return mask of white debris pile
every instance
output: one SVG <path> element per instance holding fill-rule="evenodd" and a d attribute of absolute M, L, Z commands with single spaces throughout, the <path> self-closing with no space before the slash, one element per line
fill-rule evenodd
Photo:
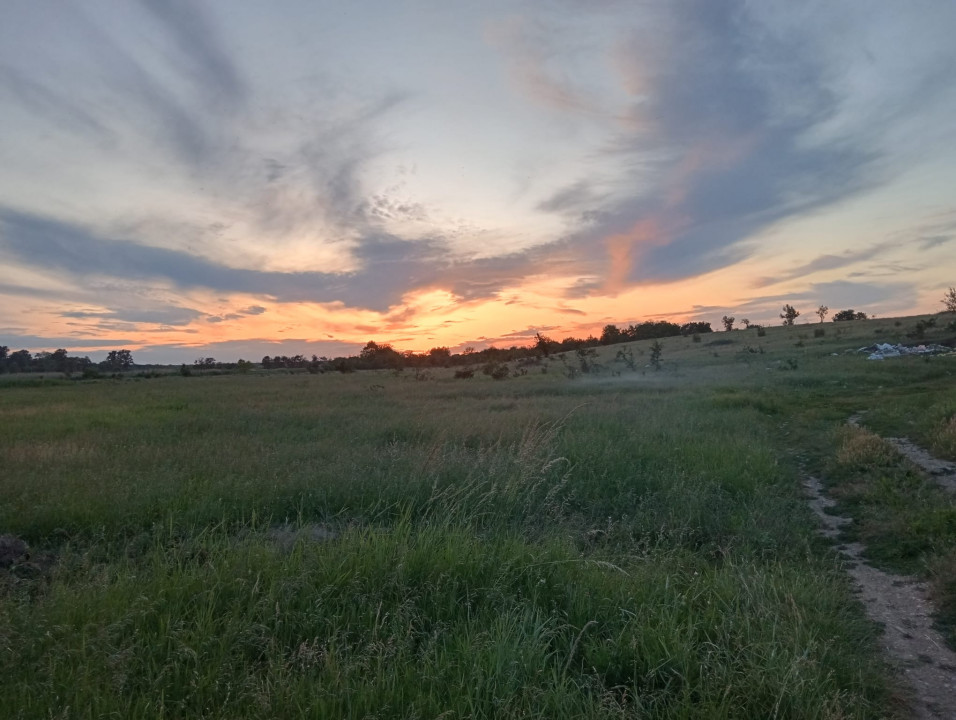
<path fill-rule="evenodd" d="M 931 355 L 944 354 L 952 352 L 951 348 L 945 346 L 933 344 L 912 346 L 908 346 L 900 344 L 895 345 L 886 343 L 882 343 L 865 347 L 858 350 L 858 352 L 867 352 L 869 360 L 879 360 L 910 355 Z"/>

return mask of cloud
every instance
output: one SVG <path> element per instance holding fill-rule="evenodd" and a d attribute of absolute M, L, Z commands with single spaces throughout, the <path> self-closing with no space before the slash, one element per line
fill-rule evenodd
<path fill-rule="evenodd" d="M 833 205 L 889 182 L 896 171 L 886 160 L 895 152 L 884 139 L 899 117 L 885 107 L 868 119 L 865 135 L 856 124 L 820 131 L 853 100 L 835 90 L 854 67 L 840 64 L 839 38 L 820 31 L 829 11 L 795 22 L 782 7 L 779 13 L 736 0 L 691 0 L 646 11 L 638 22 L 624 23 L 627 40 L 617 44 L 611 54 L 633 105 L 621 114 L 640 121 L 619 129 L 607 145 L 601 175 L 610 167 L 616 171 L 616 188 L 596 194 L 597 174 L 582 177 L 540 201 L 538 210 L 579 217 L 578 228 L 552 246 L 582 260 L 582 275 L 591 275 L 572 287 L 571 297 L 616 293 L 626 286 L 652 281 L 674 281 L 703 274 L 744 261 L 754 250 L 746 241 L 778 221 Z M 845 259 L 837 253 L 803 269 L 807 272 L 844 266 L 866 253 L 851 251 Z M 872 27 L 892 23 L 887 14 L 878 11 L 856 21 Z M 540 42 L 539 54 L 546 55 L 549 40 L 527 33 L 519 36 L 525 44 Z M 916 76 L 934 77 L 935 67 L 928 64 L 910 68 Z M 606 254 L 602 263 L 595 256 L 601 248 Z"/>
<path fill-rule="evenodd" d="M 229 267 L 182 251 L 140 245 L 133 242 L 104 237 L 79 226 L 9 210 L 0 210 L 0 252 L 11 259 L 29 266 L 39 266 L 74 279 L 112 277 L 130 281 L 163 279 L 183 289 L 199 288 L 272 297 L 281 302 L 342 302 L 349 306 L 383 311 L 396 304 L 409 289 L 437 282 L 439 266 L 449 260 L 439 243 L 413 242 L 382 234 L 362 238 L 354 251 L 363 269 L 347 274 L 312 272 L 278 272 Z"/>
<path fill-rule="evenodd" d="M 60 317 L 109 321 L 119 321 L 127 323 L 146 324 L 154 324 L 170 326 L 186 326 L 204 314 L 200 311 L 188 308 L 172 306 L 163 308 L 137 309 L 133 308 L 108 311 L 65 311 L 60 313 Z"/>
<path fill-rule="evenodd" d="M 490 25 L 486 33 L 488 40 L 502 50 L 511 78 L 518 89 L 529 99 L 555 110 L 594 113 L 599 108 L 599 99 L 582 85 L 575 83 L 567 72 L 561 69 L 562 56 L 569 52 L 568 45 L 555 42 L 556 27 L 540 17 L 512 16 L 506 20 Z"/>
<path fill-rule="evenodd" d="M 805 316 L 809 317 L 812 310 L 820 303 L 828 305 L 832 311 L 842 308 L 864 309 L 868 306 L 891 306 L 895 308 L 905 308 L 914 305 L 918 299 L 918 286 L 912 282 L 856 282 L 844 280 L 810 284 L 806 290 L 755 297 L 735 304 L 731 311 L 739 314 L 770 313 L 774 319 L 784 303 L 793 304 Z M 809 303 L 813 308 L 801 307 L 801 303 Z"/>
<path fill-rule="evenodd" d="M 847 250 L 841 253 L 821 255 L 808 262 L 790 269 L 772 278 L 762 278 L 756 283 L 757 287 L 774 284 L 822 272 L 844 268 L 859 263 L 873 260 L 888 251 L 898 247 L 894 241 L 885 241 L 864 248 L 853 250 Z"/>
<path fill-rule="evenodd" d="M 603 200 L 594 190 L 590 182 L 583 179 L 559 190 L 538 204 L 536 208 L 544 212 L 559 213 L 573 213 L 580 214 L 598 204 Z"/>
<path fill-rule="evenodd" d="M 249 307 L 220 315 L 211 315 L 206 317 L 206 322 L 211 323 L 220 323 L 225 321 L 236 320 L 249 315 L 258 315 L 265 312 L 266 308 L 254 305 Z"/>
<path fill-rule="evenodd" d="M 246 92 L 245 84 L 232 60 L 223 47 L 216 28 L 203 11 L 202 6 L 188 0 L 140 0 L 143 4 L 166 29 L 177 51 L 176 57 L 183 65 L 184 74 L 193 80 L 198 91 L 207 102 L 211 99 L 223 103 L 226 108 L 235 109 L 244 99 Z"/>

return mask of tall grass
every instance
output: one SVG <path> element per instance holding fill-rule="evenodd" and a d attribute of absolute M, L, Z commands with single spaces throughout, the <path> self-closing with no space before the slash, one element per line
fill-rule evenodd
<path fill-rule="evenodd" d="M 550 376 L 466 385 L 449 380 L 420 383 L 382 375 L 375 390 L 359 377 L 300 376 L 179 378 L 38 388 L 9 387 L 0 392 L 1 530 L 19 534 L 50 558 L 36 578 L 5 573 L 0 584 L 0 705 L 16 717 L 475 717 L 844 718 L 887 714 L 890 688 L 874 638 L 833 559 L 815 537 L 793 472 L 776 447 L 779 416 L 752 402 L 728 402 L 729 390 L 667 381 L 574 383 Z M 292 531 L 277 542 L 276 527 Z"/>

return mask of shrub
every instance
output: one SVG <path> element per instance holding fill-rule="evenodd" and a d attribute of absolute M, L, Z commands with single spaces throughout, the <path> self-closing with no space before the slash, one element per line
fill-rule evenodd
<path fill-rule="evenodd" d="M 510 373 L 509 367 L 505 364 L 494 361 L 490 361 L 483 366 L 482 373 L 489 376 L 493 379 L 498 380 L 506 379 Z"/>
<path fill-rule="evenodd" d="M 454 378 L 459 379 L 470 379 L 474 377 L 474 369 L 468 368 L 461 368 L 463 369 L 456 370 L 454 374 Z"/>
<path fill-rule="evenodd" d="M 817 338 L 824 337 L 825 335 L 825 329 L 823 328 L 816 328 L 814 331 L 814 337 Z"/>

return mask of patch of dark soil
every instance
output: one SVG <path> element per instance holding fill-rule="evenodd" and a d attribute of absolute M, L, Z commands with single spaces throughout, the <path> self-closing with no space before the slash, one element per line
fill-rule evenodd
<path fill-rule="evenodd" d="M 55 557 L 52 553 L 38 552 L 30 548 L 28 543 L 15 535 L 3 534 L 0 538 L 0 580 L 0 584 L 6 584 L 5 580 L 17 585 L 17 581 L 30 581 L 39 579 L 52 567 Z"/>
<path fill-rule="evenodd" d="M 15 566 L 29 557 L 29 547 L 27 543 L 14 535 L 6 534 L 0 536 L 0 569 L 8 569 Z"/>

